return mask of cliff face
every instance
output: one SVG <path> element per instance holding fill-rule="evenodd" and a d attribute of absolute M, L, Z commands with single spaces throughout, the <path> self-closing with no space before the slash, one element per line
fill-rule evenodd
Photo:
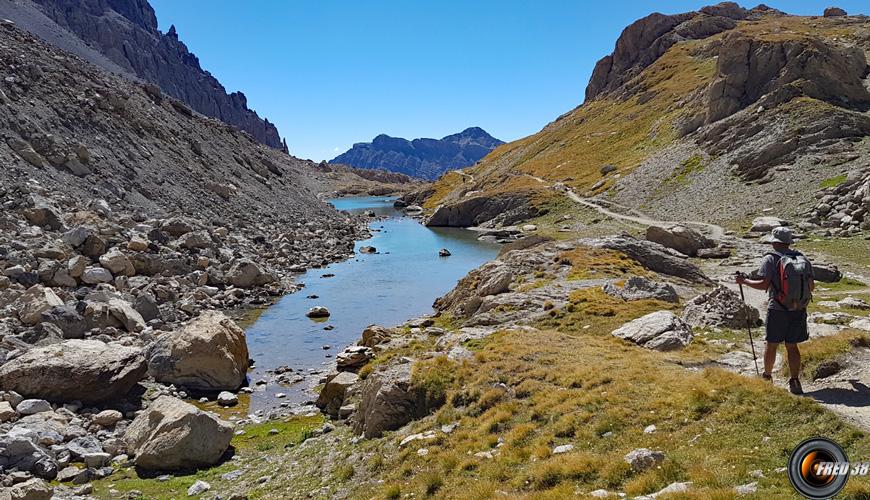
<path fill-rule="evenodd" d="M 158 30 L 155 12 L 147 0 L 32 0 L 44 14 L 60 26 L 78 36 L 124 70 L 144 80 L 157 84 L 166 93 L 183 101 L 202 114 L 219 119 L 249 133 L 260 142 L 275 148 L 285 148 L 275 125 L 248 108 L 245 95 L 240 92 L 228 93 L 218 80 L 201 67 L 198 59 L 179 38 L 173 26 L 165 35 Z"/>
<path fill-rule="evenodd" d="M 439 140 L 426 138 L 410 140 L 392 137 L 382 134 L 369 143 L 357 143 L 349 150 L 333 159 L 330 163 L 346 164 L 358 168 L 383 169 L 425 179 L 434 179 L 449 170 L 466 167 L 474 164 L 503 142 L 491 136 L 480 127 L 471 127 L 457 134 L 449 135 Z"/>

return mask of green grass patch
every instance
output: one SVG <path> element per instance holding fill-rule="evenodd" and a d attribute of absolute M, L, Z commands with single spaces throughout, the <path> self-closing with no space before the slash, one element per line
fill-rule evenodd
<path fill-rule="evenodd" d="M 828 255 L 841 270 L 852 270 L 857 273 L 867 275 L 870 271 L 870 241 L 860 237 L 851 237 L 849 238 L 835 238 L 813 239 L 806 241 L 802 241 L 797 245 L 797 249 L 803 251 L 811 251 Z M 826 287 L 831 284 L 819 284 Z"/>
<path fill-rule="evenodd" d="M 242 463 L 252 460 L 259 462 L 257 457 L 265 452 L 274 453 L 282 452 L 283 448 L 296 446 L 312 435 L 313 430 L 323 425 L 324 418 L 320 415 L 312 417 L 296 417 L 281 421 L 271 421 L 244 427 L 245 433 L 232 439 L 231 446 L 235 448 L 237 459 L 227 461 L 217 466 L 184 475 L 171 475 L 167 481 L 157 481 L 154 476 L 140 476 L 134 468 L 122 468 L 104 480 L 94 481 L 94 496 L 98 498 L 111 498 L 126 497 L 133 491 L 140 492 L 139 496 L 130 498 L 153 499 L 186 498 L 186 491 L 196 480 L 203 480 L 211 484 L 214 489 L 232 489 L 233 483 L 221 479 L 221 475 L 241 469 L 245 477 L 251 481 L 263 474 L 258 474 L 256 467 L 241 467 Z"/>
<path fill-rule="evenodd" d="M 693 155 L 682 162 L 679 169 L 675 171 L 672 177 L 668 179 L 668 182 L 679 185 L 683 185 L 687 183 L 689 177 L 704 170 L 706 166 L 703 161 L 703 158 L 699 155 Z"/>
<path fill-rule="evenodd" d="M 842 174 L 825 179 L 819 183 L 819 187 L 823 189 L 828 188 L 833 188 L 837 187 L 841 185 L 847 181 L 847 174 Z"/>

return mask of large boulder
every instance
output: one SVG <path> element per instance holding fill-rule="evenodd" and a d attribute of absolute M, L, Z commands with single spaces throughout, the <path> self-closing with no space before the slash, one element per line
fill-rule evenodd
<path fill-rule="evenodd" d="M 56 401 L 69 401 L 78 400 L 87 404 L 98 403 L 115 400 L 126 395 L 133 386 L 143 378 L 146 372 L 145 361 L 140 349 L 114 344 L 108 344 L 95 340 L 68 340 L 63 342 L 32 349 L 0 366 L 0 386 L 5 390 L 15 391 L 27 397 L 40 398 Z"/>
<path fill-rule="evenodd" d="M 477 291 L 479 296 L 496 295 L 509 291 L 509 286 L 513 280 L 514 276 L 510 269 L 505 265 L 499 265 L 487 270 L 478 286 Z"/>
<path fill-rule="evenodd" d="M 43 479 L 37 478 L 34 478 L 15 484 L 8 488 L 7 492 L 10 500 L 48 500 L 54 497 L 52 489 Z M 0 498 L 3 498 L 1 494 Z"/>
<path fill-rule="evenodd" d="M 174 384 L 191 389 L 208 391 L 237 390 L 245 383 L 249 360 L 248 350 L 244 331 L 222 313 L 209 310 L 180 330 L 164 334 L 148 348 L 148 371 L 157 381 L 169 384 Z"/>
<path fill-rule="evenodd" d="M 133 264 L 128 257 L 117 248 L 113 248 L 113 249 L 100 256 L 99 261 L 102 267 L 109 270 L 114 276 L 122 275 L 131 276 L 135 275 L 135 269 Z"/>
<path fill-rule="evenodd" d="M 337 374 L 328 380 L 321 391 L 316 401 L 316 405 L 326 413 L 332 415 L 337 415 L 340 407 L 341 407 L 353 386 L 359 381 L 359 377 L 354 373 L 344 371 Z"/>
<path fill-rule="evenodd" d="M 468 317 L 474 314 L 479 308 L 483 301 L 484 297 L 502 294 L 509 291 L 514 275 L 510 267 L 499 259 L 485 264 L 473 270 L 459 282 L 459 284 L 446 294 L 435 301 L 434 307 L 440 311 L 450 311 L 459 317 Z"/>
<path fill-rule="evenodd" d="M 711 248 L 715 246 L 715 242 L 696 230 L 680 225 L 673 225 L 668 227 L 652 226 L 648 227 L 646 234 L 646 239 L 660 244 L 664 246 L 675 250 L 687 256 L 697 256 L 698 250 L 706 248 Z"/>
<path fill-rule="evenodd" d="M 227 281 L 233 285 L 242 288 L 248 288 L 254 286 L 261 286 L 275 281 L 275 277 L 270 273 L 265 272 L 259 265 L 248 259 L 240 259 L 233 264 L 227 274 Z"/>
<path fill-rule="evenodd" d="M 233 434 L 232 425 L 179 399 L 168 396 L 160 396 L 144 411 L 137 416 L 127 429 L 124 436 L 128 451 L 133 452 L 136 466 L 148 470 L 170 470 L 193 469 L 209 466 L 218 462 L 227 449 Z"/>
<path fill-rule="evenodd" d="M 362 337 L 359 345 L 372 348 L 376 348 L 380 344 L 388 342 L 392 337 L 393 333 L 390 329 L 377 325 L 369 325 L 362 333 Z"/>
<path fill-rule="evenodd" d="M 61 306 L 56 306 L 41 313 L 40 318 L 43 323 L 48 323 L 58 327 L 63 334 L 63 338 L 68 339 L 79 339 L 85 337 L 85 320 L 74 307 L 65 305 Z"/>
<path fill-rule="evenodd" d="M 434 401 L 429 401 L 424 389 L 416 387 L 411 382 L 411 363 L 400 363 L 372 373 L 363 381 L 359 390 L 360 400 L 353 424 L 354 431 L 363 434 L 368 438 L 380 437 L 384 431 L 395 430 L 409 422 L 427 415 L 437 406 Z"/>
<path fill-rule="evenodd" d="M 843 276 L 841 272 L 836 265 L 817 262 L 813 262 L 812 264 L 815 281 L 827 283 L 832 283 L 839 282 Z"/>
<path fill-rule="evenodd" d="M 62 230 L 64 227 L 59 211 L 43 199 L 39 198 L 34 200 L 34 206 L 24 211 L 25 218 L 32 224 L 42 227 L 46 227 L 53 230 Z"/>
<path fill-rule="evenodd" d="M 682 348 L 688 345 L 693 337 L 691 327 L 678 317 L 669 311 L 658 311 L 636 319 L 613 331 L 612 335 L 635 343 L 646 348 L 661 351 L 668 351 Z"/>
<path fill-rule="evenodd" d="M 347 346 L 347 348 L 336 356 L 336 366 L 339 371 L 353 371 L 359 368 L 373 358 L 374 352 L 372 348 L 358 345 Z"/>
<path fill-rule="evenodd" d="M 57 306 L 63 306 L 64 302 L 56 295 L 52 289 L 39 285 L 34 285 L 26 290 L 17 300 L 14 307 L 16 309 L 19 320 L 26 325 L 34 325 L 40 322 L 42 314 Z"/>
<path fill-rule="evenodd" d="M 137 333 L 141 331 L 145 328 L 146 324 L 144 319 L 141 315 L 130 303 L 118 298 L 111 298 L 108 302 L 109 313 L 122 324 L 127 331 L 133 333 Z"/>
<path fill-rule="evenodd" d="M 724 286 L 719 286 L 712 290 L 695 297 L 686 305 L 683 315 L 683 320 L 694 328 L 721 328 L 740 329 L 745 328 L 747 324 L 756 325 L 761 323 L 759 310 L 746 304 L 736 292 Z"/>

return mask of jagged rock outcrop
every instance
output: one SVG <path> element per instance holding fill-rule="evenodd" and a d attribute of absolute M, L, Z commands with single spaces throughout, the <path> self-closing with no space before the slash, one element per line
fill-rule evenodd
<path fill-rule="evenodd" d="M 685 309 L 682 318 L 687 323 L 693 327 L 702 328 L 721 328 L 740 329 L 745 328 L 747 324 L 755 326 L 761 323 L 759 310 L 746 304 L 737 293 L 723 286 L 719 286 L 712 290 L 697 296 L 690 300 Z"/>
<path fill-rule="evenodd" d="M 511 193 L 495 196 L 476 196 L 463 199 L 455 203 L 439 206 L 424 223 L 428 226 L 471 227 L 496 218 L 499 224 L 508 225 L 537 216 L 540 212 L 537 208 L 531 205 L 522 193 Z"/>
<path fill-rule="evenodd" d="M 765 40 L 734 32 L 726 35 L 719 47 L 717 58 L 717 77 L 710 88 L 707 122 L 713 122 L 730 115 L 756 101 L 763 95 L 777 91 L 780 100 L 804 96 L 825 101 L 840 107 L 865 110 L 870 104 L 870 94 L 863 84 L 864 77 L 867 73 L 867 62 L 863 51 L 857 47 L 836 44 L 817 37 L 809 37 L 780 40 Z M 766 107 L 772 107 L 769 99 Z"/>
<path fill-rule="evenodd" d="M 592 247 L 605 248 L 621 252 L 642 264 L 646 268 L 659 273 L 682 278 L 693 282 L 710 284 L 711 280 L 695 265 L 683 258 L 676 256 L 665 247 L 655 242 L 640 240 L 628 235 L 620 235 L 601 238 L 584 239 L 579 242 Z"/>
<path fill-rule="evenodd" d="M 649 226 L 646 231 L 646 239 L 660 244 L 664 246 L 675 250 L 687 256 L 696 256 L 700 249 L 711 248 L 715 246 L 715 242 L 697 231 L 682 225 L 672 225 L 670 226 Z"/>
<path fill-rule="evenodd" d="M 246 96 L 240 92 L 228 93 L 218 80 L 201 67 L 198 59 L 180 39 L 174 26 L 166 33 L 159 32 L 155 13 L 147 0 L 31 0 L 44 14 L 62 28 L 74 34 L 104 57 L 93 57 L 91 52 L 76 50 L 80 55 L 88 58 L 90 62 L 110 71 L 122 70 L 143 80 L 156 84 L 167 94 L 183 101 L 196 111 L 221 120 L 251 134 L 257 141 L 278 149 L 286 148 L 275 126 L 248 108 Z M 44 20 L 31 16 L 19 16 L 14 19 L 20 26 L 39 35 L 45 33 Z M 49 43 L 58 43 L 65 51 L 70 41 L 62 37 L 50 37 Z"/>
<path fill-rule="evenodd" d="M 736 21 L 747 17 L 748 11 L 733 2 L 723 2 L 716 5 L 702 8 L 700 12 L 694 12 L 672 15 L 654 13 L 639 20 L 626 27 L 618 39 L 613 53 L 604 57 L 597 62 L 586 90 L 586 101 L 591 100 L 603 93 L 615 90 L 630 80 L 660 57 L 671 47 L 678 42 L 689 39 L 702 39 L 736 27 Z"/>
<path fill-rule="evenodd" d="M 440 139 L 421 138 L 412 140 L 387 136 L 383 134 L 378 136 L 370 143 L 357 143 L 349 150 L 333 159 L 329 163 L 346 164 L 357 168 L 380 169 L 402 173 L 416 178 L 434 179 L 448 170 L 466 167 L 474 164 L 503 142 L 491 136 L 479 127 L 471 127 L 459 133 L 450 135 Z"/>
<path fill-rule="evenodd" d="M 374 372 L 363 381 L 359 389 L 360 399 L 357 412 L 353 415 L 353 430 L 369 438 L 379 437 L 386 431 L 394 430 L 411 421 L 425 416 L 442 403 L 428 398 L 425 389 L 413 386 L 411 378 L 411 363 L 399 363 Z"/>

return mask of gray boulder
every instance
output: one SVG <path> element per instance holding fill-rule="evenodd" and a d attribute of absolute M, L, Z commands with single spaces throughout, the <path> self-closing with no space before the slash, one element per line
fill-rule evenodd
<path fill-rule="evenodd" d="M 0 366 L 0 386 L 7 390 L 13 390 L 27 397 L 40 398 L 57 401 L 69 401 L 78 400 L 88 404 L 115 400 L 124 396 L 144 376 L 147 368 L 140 349 L 114 344 L 107 344 L 94 340 L 68 340 L 61 343 L 35 348 Z"/>
<path fill-rule="evenodd" d="M 132 452 L 137 466 L 148 470 L 168 470 L 195 469 L 212 465 L 218 461 L 227 449 L 233 434 L 232 425 L 179 399 L 168 396 L 160 396 L 144 411 L 137 416 L 126 430 L 124 437 L 128 450 Z"/>
<path fill-rule="evenodd" d="M 235 391 L 244 384 L 248 367 L 249 355 L 244 331 L 222 313 L 210 310 L 179 330 L 164 334 L 157 339 L 148 349 L 148 371 L 157 381 L 168 384 L 174 384 L 196 390 L 219 391 L 224 390 Z"/>
<path fill-rule="evenodd" d="M 635 343 L 648 349 L 663 351 L 679 349 L 688 345 L 693 337 L 691 327 L 678 317 L 669 311 L 658 311 L 636 319 L 613 331 L 612 335 Z"/>
<path fill-rule="evenodd" d="M 480 296 L 495 295 L 509 291 L 509 286 L 513 280 L 514 276 L 510 269 L 505 265 L 501 264 L 488 268 L 481 268 L 482 274 L 482 279 L 478 286 L 477 291 Z"/>
<path fill-rule="evenodd" d="M 790 224 L 783 219 L 771 216 L 761 216 L 763 217 L 758 217 L 753 220 L 750 230 L 752 232 L 758 232 L 767 233 L 776 227 L 787 226 Z"/>
<path fill-rule="evenodd" d="M 117 248 L 113 248 L 113 249 L 100 256 L 99 259 L 101 266 L 109 270 L 114 276 L 122 275 L 131 276 L 135 275 L 135 268 L 129 258 Z"/>
<path fill-rule="evenodd" d="M 0 434 L 0 468 L 6 470 L 15 469 L 26 472 L 31 472 L 38 477 L 53 479 L 57 474 L 57 465 L 53 458 L 42 448 L 38 444 L 39 437 L 36 432 L 21 428 L 14 428 L 8 432 Z"/>
<path fill-rule="evenodd" d="M 636 472 L 642 472 L 651 468 L 657 465 L 663 461 L 665 457 L 664 453 L 660 451 L 656 451 L 645 448 L 640 448 L 632 451 L 625 455 L 624 459 L 632 468 Z"/>
<path fill-rule="evenodd" d="M 372 349 L 365 346 L 353 345 L 348 347 L 336 356 L 336 362 L 337 368 L 341 371 L 353 370 L 357 369 L 369 361 L 373 357 L 374 353 Z"/>
<path fill-rule="evenodd" d="M 334 416 L 338 414 L 339 408 L 343 405 L 346 398 L 353 387 L 359 380 L 358 375 L 347 371 L 338 373 L 327 381 L 317 398 L 316 405 L 326 413 Z"/>
<path fill-rule="evenodd" d="M 226 277 L 228 282 L 233 285 L 242 288 L 248 288 L 254 286 L 261 286 L 275 281 L 275 277 L 270 273 L 265 272 L 260 266 L 249 259 L 240 259 L 232 265 Z"/>
<path fill-rule="evenodd" d="M 16 301 L 13 306 L 17 313 L 19 320 L 26 325 L 34 325 L 41 322 L 43 313 L 57 306 L 63 306 L 64 302 L 55 293 L 52 289 L 39 285 L 33 285 L 24 292 Z"/>
<path fill-rule="evenodd" d="M 51 487 L 41 478 L 32 478 L 22 482 L 14 484 L 7 490 L 10 500 L 48 500 L 53 498 L 53 492 Z"/>
<path fill-rule="evenodd" d="M 364 434 L 368 438 L 380 437 L 385 431 L 397 429 L 411 421 L 425 416 L 444 402 L 442 401 L 433 401 L 428 398 L 424 389 L 413 386 L 411 382 L 411 363 L 400 363 L 372 373 L 362 382 L 359 390 L 360 400 L 357 411 L 354 415 L 353 428 L 355 432 Z"/>

